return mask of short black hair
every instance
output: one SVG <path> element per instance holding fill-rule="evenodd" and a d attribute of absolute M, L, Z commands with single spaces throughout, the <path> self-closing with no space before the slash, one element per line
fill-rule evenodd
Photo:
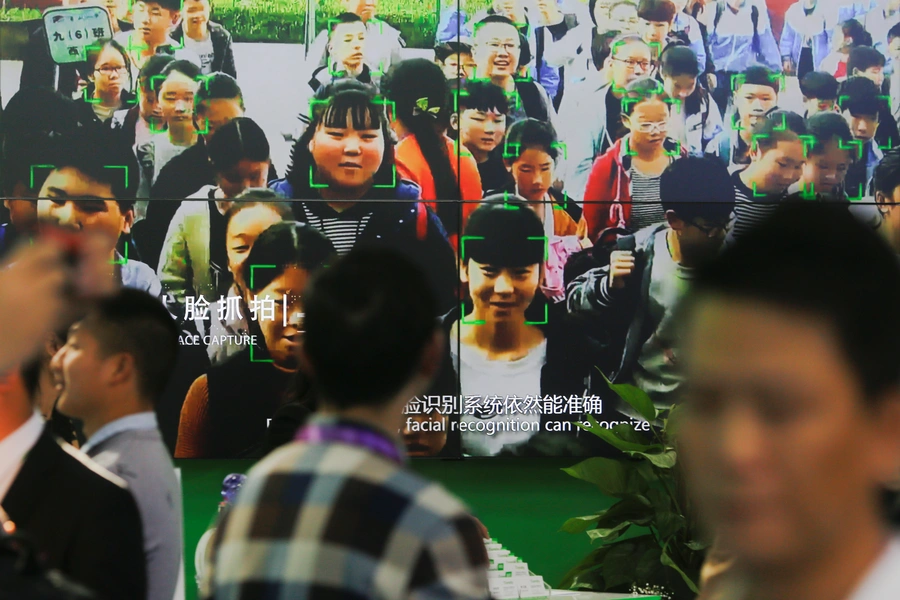
<path fill-rule="evenodd" d="M 140 2 L 147 4 L 157 4 L 161 7 L 168 10 L 176 12 L 180 12 L 182 7 L 182 0 L 135 0 L 134 4 L 135 3 Z"/>
<path fill-rule="evenodd" d="M 179 350 L 179 330 L 174 319 L 159 299 L 143 291 L 123 287 L 112 296 L 98 300 L 91 307 L 81 324 L 98 342 L 101 352 L 107 356 L 120 353 L 130 354 L 134 359 L 139 389 L 144 398 L 155 403 L 165 390 L 176 363 Z"/>
<path fill-rule="evenodd" d="M 856 376 L 863 394 L 868 401 L 875 401 L 884 392 L 900 384 L 900 311 L 873 311 L 871 304 L 873 297 L 885 306 L 900 305 L 900 266 L 895 253 L 884 240 L 850 213 L 845 206 L 828 203 L 785 203 L 771 216 L 725 250 L 719 259 L 700 269 L 693 283 L 693 297 L 707 295 L 749 300 L 821 317 L 833 327 L 839 346 Z"/>
<path fill-rule="evenodd" d="M 556 134 L 552 125 L 546 122 L 531 118 L 527 118 L 518 121 L 509 127 L 503 146 L 503 158 L 508 163 L 514 163 L 528 148 L 536 148 L 550 155 L 555 162 L 559 155 L 559 146 Z"/>
<path fill-rule="evenodd" d="M 612 49 L 612 44 L 622 33 L 617 30 L 609 30 L 611 31 L 602 32 L 593 36 L 591 47 L 591 54 L 594 67 L 601 70 L 606 59 L 611 55 Z"/>
<path fill-rule="evenodd" d="M 348 12 L 344 12 L 331 19 L 328 20 L 329 30 L 329 36 L 333 34 L 339 25 L 355 23 L 363 23 L 362 18 L 357 14 Z"/>
<path fill-rule="evenodd" d="M 0 176 L 3 184 L 2 191 L 4 195 L 12 196 L 15 184 L 24 184 L 36 194 L 42 187 L 50 171 L 32 166 L 44 164 L 48 156 L 53 156 L 55 145 L 51 137 L 44 135 L 20 138 L 12 144 L 14 151 L 8 151 L 0 162 Z"/>
<path fill-rule="evenodd" d="M 700 72 L 696 55 L 692 49 L 688 46 L 672 46 L 666 48 L 662 53 L 660 59 L 660 72 L 665 77 L 675 77 L 683 75 L 687 75 L 696 78 Z"/>
<path fill-rule="evenodd" d="M 800 81 L 800 87 L 802 95 L 807 99 L 830 100 L 836 100 L 838 95 L 839 82 L 832 74 L 825 72 L 817 71 L 813 71 L 806 74 Z"/>
<path fill-rule="evenodd" d="M 160 77 L 167 66 L 175 60 L 173 56 L 166 54 L 157 54 L 149 57 L 140 70 L 138 80 L 143 93 L 158 92 L 161 80 Z"/>
<path fill-rule="evenodd" d="M 735 201 L 734 184 L 726 166 L 721 160 L 711 157 L 686 156 L 676 159 L 663 172 L 660 177 L 660 202 L 664 211 L 673 211 L 682 220 L 706 219 L 712 222 L 721 222 L 729 219 L 734 209 Z"/>
<path fill-rule="evenodd" d="M 849 126 L 842 116 L 833 112 L 822 112 L 814 115 L 806 120 L 807 134 L 813 136 L 813 143 L 808 148 L 808 154 L 824 154 L 826 143 L 831 142 L 836 142 L 842 147 L 852 148 L 851 144 L 853 137 Z"/>
<path fill-rule="evenodd" d="M 452 40 L 438 44 L 434 48 L 435 60 L 440 61 L 441 63 L 445 62 L 448 57 L 454 54 L 472 54 L 472 48 L 470 44 Z"/>
<path fill-rule="evenodd" d="M 289 267 L 298 267 L 310 272 L 329 265 L 335 255 L 335 250 L 331 241 L 321 232 L 309 225 L 292 221 L 287 221 L 270 226 L 255 241 L 246 260 L 244 272 L 249 279 L 243 282 L 245 290 L 256 293 L 268 286 Z M 254 274 L 252 267 L 257 265 L 267 265 Z"/>
<path fill-rule="evenodd" d="M 753 127 L 751 148 L 758 147 L 763 153 L 776 147 L 778 143 L 784 141 L 788 142 L 795 141 L 807 134 L 806 126 L 803 118 L 795 112 L 783 110 L 777 110 L 769 113 Z"/>
<path fill-rule="evenodd" d="M 678 11 L 675 5 L 669 0 L 640 0 L 638 7 L 638 15 L 640 19 L 652 22 L 673 22 Z"/>
<path fill-rule="evenodd" d="M 887 35 L 888 42 L 900 36 L 900 23 L 897 23 L 890 28 Z"/>
<path fill-rule="evenodd" d="M 780 76 L 762 65 L 753 65 L 744 70 L 739 81 L 741 86 L 746 84 L 752 85 L 767 86 L 773 88 L 777 95 L 780 90 Z M 740 86 L 736 86 L 735 92 Z"/>
<path fill-rule="evenodd" d="M 461 241 L 461 259 L 466 266 L 469 260 L 498 267 L 517 268 L 541 263 L 545 260 L 546 242 L 543 226 L 540 219 L 523 198 L 514 195 L 498 194 L 484 198 L 480 206 L 468 218 Z"/>
<path fill-rule="evenodd" d="M 879 51 L 872 47 L 868 46 L 858 46 L 851 49 L 846 64 L 847 73 L 852 76 L 855 70 L 861 72 L 865 72 L 869 68 L 885 66 L 885 58 Z"/>
<path fill-rule="evenodd" d="M 885 151 L 883 157 L 875 167 L 873 177 L 873 184 L 875 192 L 880 192 L 889 198 L 893 197 L 894 191 L 900 184 L 900 148 L 894 148 Z"/>
<path fill-rule="evenodd" d="M 626 116 L 632 115 L 636 106 L 641 103 L 652 100 L 659 100 L 664 102 L 667 97 L 664 89 L 661 83 L 652 77 L 641 77 L 628 84 L 621 102 L 621 115 Z"/>
<path fill-rule="evenodd" d="M 457 100 L 457 108 L 460 113 L 467 109 L 471 109 L 483 112 L 495 111 L 505 115 L 509 113 L 509 103 L 505 91 L 499 86 L 490 81 L 477 79 L 475 80 L 466 80 L 461 90 L 456 94 Z"/>
<path fill-rule="evenodd" d="M 164 81 L 174 72 L 180 73 L 193 80 L 199 80 L 202 75 L 202 70 L 197 64 L 189 60 L 183 59 L 177 59 L 170 62 L 162 69 L 160 81 Z M 157 91 L 162 84 L 156 87 Z"/>
<path fill-rule="evenodd" d="M 498 23 L 508 25 L 514 28 L 518 31 L 516 25 L 512 20 L 505 16 L 497 14 L 489 14 L 475 24 L 473 32 L 476 36 L 478 31 L 482 26 L 493 23 Z"/>
<path fill-rule="evenodd" d="M 137 160 L 130 146 L 115 136 L 110 136 L 108 132 L 94 127 L 83 127 L 68 135 L 54 138 L 50 157 L 43 164 L 53 165 L 52 171 L 67 168 L 75 169 L 88 178 L 99 183 L 109 185 L 113 195 L 124 211 L 132 209 L 136 195 L 139 177 Z"/>
<path fill-rule="evenodd" d="M 208 155 L 214 170 L 220 173 L 232 168 L 242 160 L 250 160 L 256 162 L 264 162 L 270 160 L 270 147 L 265 134 L 261 127 L 252 119 L 245 117 L 238 117 L 219 128 L 210 139 L 207 146 Z"/>
<path fill-rule="evenodd" d="M 215 72 L 206 77 L 196 93 L 194 100 L 195 108 L 195 112 L 202 112 L 201 105 L 204 101 L 208 101 L 220 99 L 238 99 L 241 109 L 244 110 L 244 101 L 242 91 L 237 82 L 231 75 L 219 72 Z"/>
<path fill-rule="evenodd" d="M 879 95 L 878 86 L 868 78 L 861 76 L 854 76 L 847 79 L 840 86 L 838 99 L 839 107 L 842 112 L 847 111 L 854 117 L 867 116 L 879 117 L 885 106 L 883 99 Z"/>
<path fill-rule="evenodd" d="M 370 247 L 353 249 L 327 269 L 323 269 L 314 275 L 304 296 L 305 324 L 303 350 L 312 368 L 316 386 L 327 402 L 342 408 L 358 406 L 382 406 L 405 386 L 420 363 L 423 350 L 432 338 L 438 326 L 436 319 L 437 302 L 424 272 L 406 256 L 392 249 Z"/>

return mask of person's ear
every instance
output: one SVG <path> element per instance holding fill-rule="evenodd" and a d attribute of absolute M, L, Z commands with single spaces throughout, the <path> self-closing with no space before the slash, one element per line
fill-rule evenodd
<path fill-rule="evenodd" d="M 449 125 L 452 130 L 459 132 L 459 114 L 455 112 L 450 115 L 450 121 Z"/>
<path fill-rule="evenodd" d="M 134 209 L 132 208 L 123 213 L 123 225 L 121 233 L 125 234 L 129 234 L 134 223 L 135 218 L 134 213 Z"/>
<path fill-rule="evenodd" d="M 463 259 L 460 259 L 460 278 L 461 282 L 467 284 L 469 283 L 468 266 L 468 261 L 464 261 Z"/>
<path fill-rule="evenodd" d="M 172 28 L 173 28 L 179 25 L 181 21 L 181 15 L 180 11 L 170 11 L 170 23 Z"/>
<path fill-rule="evenodd" d="M 852 70 L 851 77 L 862 76 L 863 74 L 859 69 L 854 67 Z"/>
<path fill-rule="evenodd" d="M 626 115 L 622 114 L 620 117 L 621 122 L 625 127 L 629 129 L 629 131 L 631 130 L 631 126 L 630 117 Z"/>
<path fill-rule="evenodd" d="M 131 354 L 121 352 L 107 358 L 101 372 L 106 376 L 104 377 L 106 385 L 122 385 L 132 379 L 137 380 L 138 376 L 134 358 Z"/>
<path fill-rule="evenodd" d="M 679 233 L 684 230 L 686 226 L 686 222 L 679 217 L 675 212 L 671 210 L 667 210 L 665 214 L 665 218 L 667 223 L 670 228 Z"/>

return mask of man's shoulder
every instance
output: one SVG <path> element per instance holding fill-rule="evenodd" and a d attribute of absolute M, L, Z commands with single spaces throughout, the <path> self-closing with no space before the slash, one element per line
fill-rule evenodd
<path fill-rule="evenodd" d="M 173 463 L 163 443 L 158 430 L 130 430 L 118 433 L 100 445 L 96 453 L 92 452 L 93 460 L 128 483 L 132 488 L 140 481 L 142 490 L 155 491 L 166 491 L 177 483 Z"/>
<path fill-rule="evenodd" d="M 57 457 L 54 479 L 61 489 L 66 489 L 68 494 L 75 494 L 89 498 L 97 494 L 105 496 L 119 496 L 128 494 L 126 481 L 95 462 L 82 452 L 46 433 L 43 434 L 51 439 L 44 439 L 40 443 L 45 444 L 49 452 Z"/>

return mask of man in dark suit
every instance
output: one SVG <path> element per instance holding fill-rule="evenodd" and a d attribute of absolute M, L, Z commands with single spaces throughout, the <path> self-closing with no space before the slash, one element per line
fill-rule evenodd
<path fill-rule="evenodd" d="M 10 261 L 11 266 L 0 271 L 0 337 L 18 356 L 8 355 L 10 349 L 0 353 L 0 435 L 0 503 L 18 531 L 31 537 L 49 567 L 58 569 L 72 580 L 93 590 L 101 600 L 142 600 L 146 598 L 146 578 L 142 528 L 137 506 L 124 482 L 95 464 L 83 454 L 56 439 L 35 409 L 32 396 L 24 382 L 21 366 L 9 368 L 12 363 L 36 349 L 38 339 L 54 326 L 64 307 L 66 282 L 87 285 L 87 279 L 102 285 L 102 267 L 80 272 L 74 282 L 66 271 L 64 247 L 43 242 L 17 252 Z M 92 251 L 92 263 L 103 264 L 98 251 Z"/>

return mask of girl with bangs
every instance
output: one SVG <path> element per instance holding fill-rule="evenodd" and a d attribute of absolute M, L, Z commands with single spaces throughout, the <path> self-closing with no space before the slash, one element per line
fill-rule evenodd
<path fill-rule="evenodd" d="M 345 254 L 358 244 L 389 245 L 416 261 L 430 277 L 443 311 L 453 305 L 456 297 L 457 278 L 454 253 L 440 220 L 420 199 L 421 190 L 416 184 L 399 176 L 395 167 L 393 142 L 385 109 L 387 101 L 376 97 L 374 87 L 358 83 L 350 87 L 343 87 L 312 105 L 312 121 L 302 137 L 295 143 L 286 177 L 270 183 L 270 188 L 285 198 L 301 200 L 292 204 L 296 221 L 309 224 L 323 233 L 331 240 L 339 254 Z"/>

